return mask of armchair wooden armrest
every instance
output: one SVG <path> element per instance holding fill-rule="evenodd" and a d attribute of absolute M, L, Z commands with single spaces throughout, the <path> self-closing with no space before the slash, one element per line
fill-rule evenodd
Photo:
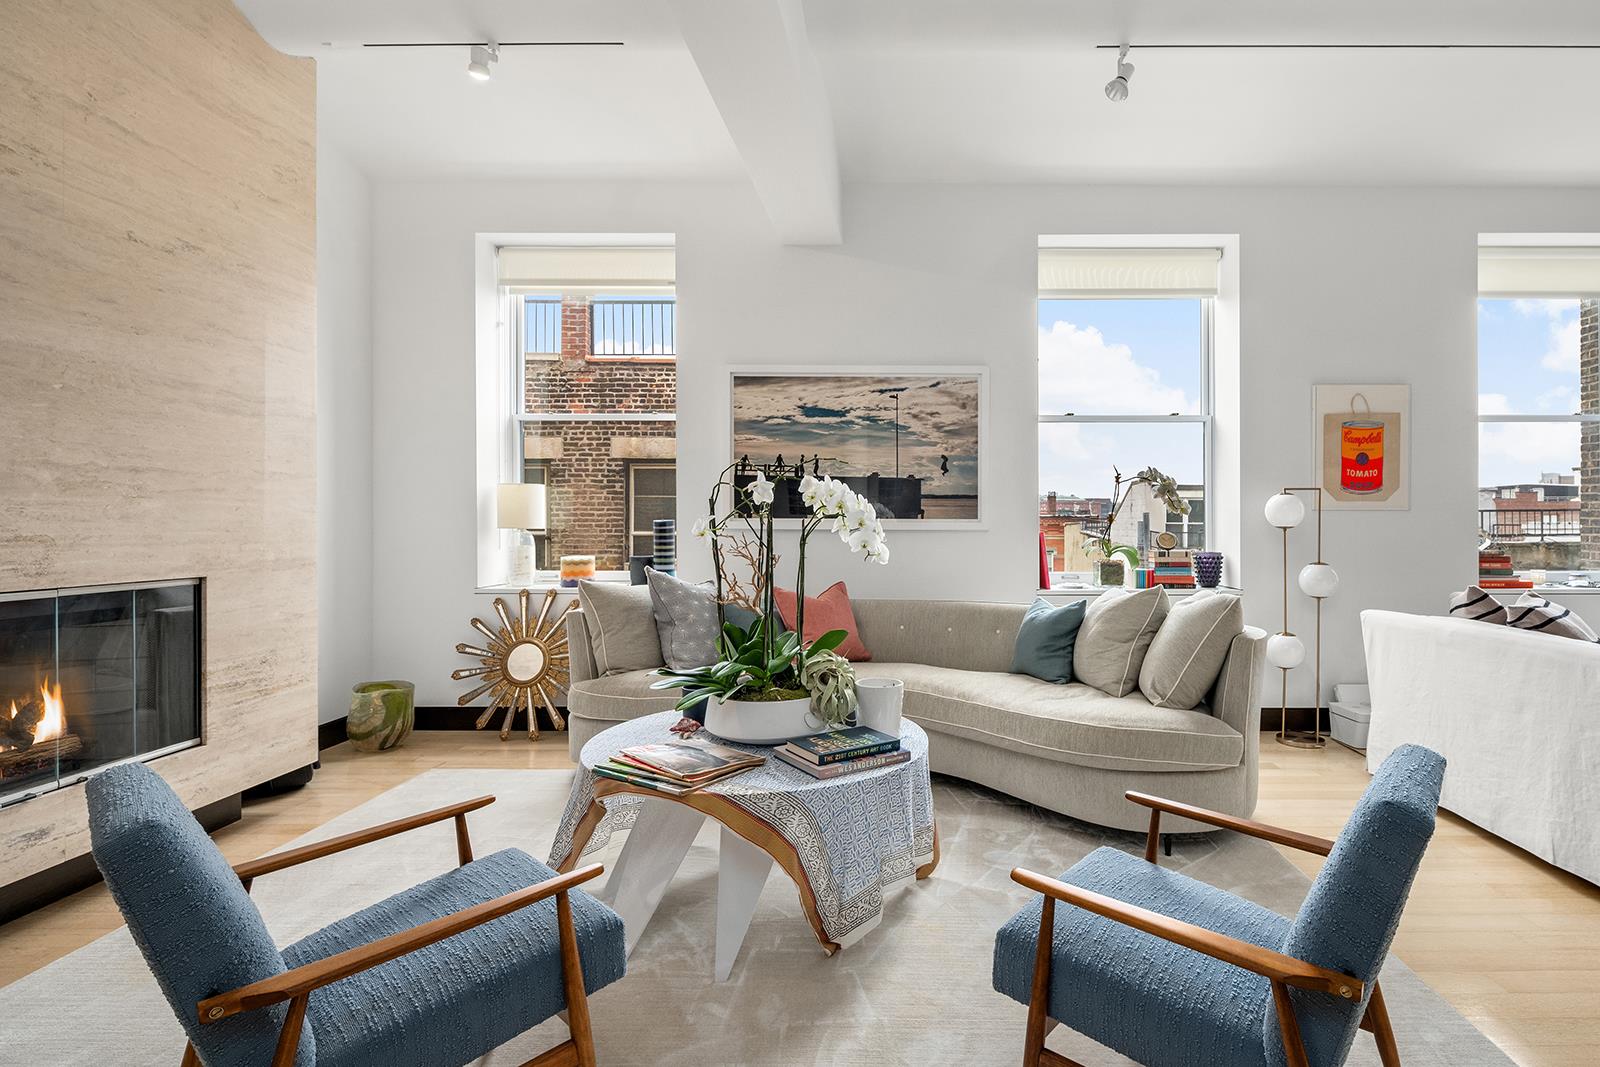
<path fill-rule="evenodd" d="M 492 795 L 486 795 L 279 853 L 266 856 L 234 866 L 234 871 L 248 891 L 254 878 L 451 818 L 455 818 L 458 857 L 461 866 L 471 862 L 473 858 L 464 815 L 493 803 L 495 799 Z"/>
<path fill-rule="evenodd" d="M 555 895 L 557 902 L 563 977 L 574 1043 L 590 1042 L 586 1002 L 568 891 L 602 873 L 601 864 L 592 864 L 392 935 L 301 966 L 272 977 L 198 1002 L 198 1020 L 204 1025 L 247 1011 L 289 1000 L 290 1006 L 272 1063 L 274 1067 L 292 1065 L 311 991 L 448 938 Z M 572 1062 L 581 1062 L 581 1054 L 574 1052 Z"/>
<path fill-rule="evenodd" d="M 1364 983 L 1358 979 L 1293 957 L 1059 881 L 1018 867 L 1011 872 L 1013 880 L 1050 898 L 1064 902 L 1268 978 L 1277 983 L 1331 994 L 1347 1000 L 1357 1000 L 1363 995 Z"/>
<path fill-rule="evenodd" d="M 1206 809 L 1133 791 L 1124 794 L 1128 800 L 1151 809 L 1151 818 L 1146 847 L 1146 860 L 1156 862 L 1160 815 L 1165 812 L 1196 821 L 1235 831 L 1274 843 L 1327 857 L 1333 847 L 1333 841 Z"/>

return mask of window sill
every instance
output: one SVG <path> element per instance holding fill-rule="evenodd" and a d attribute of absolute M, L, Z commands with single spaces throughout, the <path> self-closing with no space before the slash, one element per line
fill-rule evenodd
<path fill-rule="evenodd" d="M 1091 586 L 1078 587 L 1058 586 L 1050 589 L 1040 589 L 1035 591 L 1038 597 L 1080 597 L 1089 598 L 1096 597 L 1106 592 L 1106 588 Z M 1179 597 L 1187 597 L 1206 590 L 1198 588 L 1175 588 L 1167 587 L 1168 596 Z M 1243 590 L 1237 587 L 1217 586 L 1212 592 L 1242 595 Z M 1141 591 L 1129 588 L 1130 592 Z"/>
<path fill-rule="evenodd" d="M 1537 593 L 1541 595 L 1578 596 L 1587 596 L 1600 595 L 1600 586 L 1591 586 L 1537 585 L 1530 588 L 1484 590 L 1496 598 L 1505 597 L 1515 597 L 1527 592 Z"/>
<path fill-rule="evenodd" d="M 557 575 L 553 573 L 544 573 L 525 583 L 517 584 L 501 583 L 475 587 L 475 593 L 480 595 L 515 594 L 526 588 L 531 593 L 542 593 L 549 590 L 576 596 L 577 589 L 573 587 L 562 586 Z M 630 575 L 626 572 L 598 572 L 592 580 L 605 583 L 626 585 L 630 583 Z"/>

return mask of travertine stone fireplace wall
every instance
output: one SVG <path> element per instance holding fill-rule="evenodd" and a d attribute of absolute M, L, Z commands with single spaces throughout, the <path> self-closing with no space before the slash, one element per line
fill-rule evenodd
<path fill-rule="evenodd" d="M 192 807 L 208 804 L 315 759 L 314 386 L 314 65 L 268 48 L 229 0 L 152 0 L 123 4 L 64 2 L 0 4 L 0 97 L 18 104 L 0 109 L 0 372 L 0 591 L 203 578 L 203 746 L 168 755 L 154 764 Z M 0 885 L 88 852 L 82 787 L 76 785 L 0 810 Z"/>

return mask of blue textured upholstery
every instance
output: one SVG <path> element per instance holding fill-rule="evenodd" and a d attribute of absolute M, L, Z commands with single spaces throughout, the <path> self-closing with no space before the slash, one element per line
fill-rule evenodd
<path fill-rule="evenodd" d="M 1444 768 L 1444 758 L 1426 749 L 1408 745 L 1395 751 L 1377 771 L 1293 922 L 1243 899 L 1110 848 L 1099 848 L 1062 875 L 1064 882 L 1361 978 L 1369 994 L 1385 959 L 1412 882 L 1433 829 Z M 1150 1067 L 1280 1067 L 1286 1061 L 1267 979 L 1069 905 L 1057 903 L 1053 943 L 1048 1015 L 1069 1027 Z M 1313 1067 L 1330 1067 L 1345 1061 L 1366 1006 L 1310 991 L 1291 990 L 1301 1031 Z M 1029 1002 L 1042 901 L 1035 898 L 1000 930 L 996 941 L 993 980 L 996 990 L 1023 1003 Z"/>
<path fill-rule="evenodd" d="M 1264 1064 L 1261 1021 L 1271 1001 L 1268 980 L 1124 925 L 1058 902 L 1055 912 L 1049 1016 L 1149 1067 Z M 1109 847 L 1100 847 L 1071 868 L 1062 881 L 1250 942 L 1273 948 L 1281 944 L 1289 928 L 1288 920 L 1256 904 Z M 993 978 L 995 989 L 1021 1002 L 1029 1002 L 1042 899 L 1036 898 L 1001 929 L 996 942 Z"/>
<path fill-rule="evenodd" d="M 1445 766 L 1444 757 L 1421 746 L 1407 745 L 1397 749 L 1382 763 L 1347 823 L 1308 894 L 1282 948 L 1286 954 L 1357 977 L 1367 983 L 1365 996 L 1359 1004 L 1300 990 L 1290 990 L 1311 1063 L 1341 1063 L 1347 1055 L 1398 926 L 1407 896 L 1434 828 Z M 1281 1035 L 1274 1022 L 1265 1029 L 1274 1062 L 1282 1062 Z"/>
<path fill-rule="evenodd" d="M 308 1022 L 317 1035 L 317 1066 L 442 1067 L 469 1062 L 565 1009 L 555 900 L 551 898 L 319 990 L 309 999 Z M 282 955 L 291 967 L 318 960 L 555 876 L 554 871 L 519 850 L 502 851 L 440 876 L 339 921 L 285 948 Z M 624 976 L 625 958 L 622 921 L 615 913 L 579 890 L 570 894 L 586 988 L 591 993 Z"/>
<path fill-rule="evenodd" d="M 255 906 L 217 847 L 166 783 L 142 763 L 113 767 L 90 778 L 86 788 L 93 853 L 113 896 L 160 987 L 207 1067 L 253 1067 L 270 1061 L 286 1011 L 284 1004 L 201 1026 L 195 1009 L 198 1001 L 283 972 L 287 968 Z M 315 1062 L 315 1037 L 305 1032 L 295 1064 L 307 1067 Z"/>

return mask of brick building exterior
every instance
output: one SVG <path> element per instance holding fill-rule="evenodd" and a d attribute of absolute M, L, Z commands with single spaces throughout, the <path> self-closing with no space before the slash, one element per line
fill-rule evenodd
<path fill-rule="evenodd" d="M 676 366 L 674 358 L 595 356 L 591 350 L 592 313 L 586 297 L 568 296 L 562 300 L 560 357 L 524 355 L 525 410 L 536 414 L 586 416 L 525 423 L 523 444 L 527 479 L 547 482 L 548 530 L 540 564 L 553 570 L 562 554 L 594 554 L 600 570 L 626 570 L 630 551 L 628 523 L 629 476 L 631 467 L 667 467 L 675 464 L 675 421 L 642 417 L 676 411 Z"/>
<path fill-rule="evenodd" d="M 1580 545 L 1581 566 L 1586 569 L 1600 569 L 1600 423 L 1583 423 L 1581 433 L 1580 476 L 1581 522 Z M 1600 299 L 1587 299 L 1580 303 L 1580 372 L 1580 412 L 1587 414 L 1600 414 Z"/>

